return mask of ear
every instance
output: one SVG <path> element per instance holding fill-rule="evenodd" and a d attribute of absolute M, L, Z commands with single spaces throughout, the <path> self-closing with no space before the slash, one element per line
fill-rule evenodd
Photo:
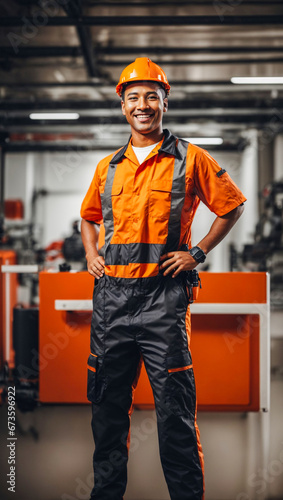
<path fill-rule="evenodd" d="M 122 114 L 125 115 L 126 115 L 125 110 L 125 105 L 123 100 L 121 100 L 121 104 Z"/>
<path fill-rule="evenodd" d="M 163 103 L 163 111 L 166 112 L 167 112 L 168 108 L 168 98 L 164 98 Z"/>

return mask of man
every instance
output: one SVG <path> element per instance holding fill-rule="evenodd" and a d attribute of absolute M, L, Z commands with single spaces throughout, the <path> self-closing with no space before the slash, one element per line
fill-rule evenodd
<path fill-rule="evenodd" d="M 92 427 L 95 444 L 93 460 L 95 483 L 90 499 L 103 500 L 122 500 L 126 486 L 130 420 L 132 408 L 132 395 L 138 379 L 141 360 L 144 361 L 155 399 L 161 461 L 171 500 L 199 500 L 203 498 L 204 487 L 203 472 L 203 456 L 196 419 L 196 402 L 194 376 L 189 346 L 190 332 L 190 316 L 183 278 L 185 271 L 193 270 L 226 235 L 242 213 L 245 198 L 229 176 L 205 150 L 175 137 L 167 130 L 162 129 L 162 115 L 167 111 L 170 86 L 162 69 L 147 58 L 139 58 L 122 72 L 116 91 L 121 98 L 122 111 L 131 127 L 131 137 L 127 145 L 99 163 L 81 209 L 82 224 L 81 229 L 89 273 L 95 277 L 91 331 L 91 353 L 88 360 L 88 398 L 92 403 Z M 191 247 L 191 223 L 201 199 L 217 216 L 208 234 L 196 246 Z M 105 231 L 103 254 L 97 251 L 97 235 L 94 224 L 102 224 Z M 179 250 L 188 244 L 188 251 Z"/>

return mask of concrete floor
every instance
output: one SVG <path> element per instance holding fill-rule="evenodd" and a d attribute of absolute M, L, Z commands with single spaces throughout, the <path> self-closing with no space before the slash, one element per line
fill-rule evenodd
<path fill-rule="evenodd" d="M 89 405 L 57 406 L 39 406 L 34 412 L 22 413 L 17 409 L 16 441 L 16 493 L 7 492 L 8 453 L 7 442 L 7 406 L 0 407 L 0 500 L 88 500 L 92 484 L 92 464 L 93 442 L 90 425 L 91 417 L 91 409 Z M 265 471 L 258 466 L 257 458 L 260 454 L 260 437 L 254 430 L 258 414 L 221 413 L 199 413 L 198 418 L 205 458 L 206 500 L 283 500 L 283 379 L 282 375 L 283 357 L 283 341 L 280 334 L 283 321 L 278 323 L 278 333 L 272 340 L 271 410 L 266 416 L 270 428 L 269 451 Z M 129 477 L 125 500 L 170 500 L 160 464 L 156 429 L 155 414 L 151 411 L 134 411 L 132 418 L 132 434 L 129 467 Z M 254 465 L 250 460 L 251 442 Z"/>

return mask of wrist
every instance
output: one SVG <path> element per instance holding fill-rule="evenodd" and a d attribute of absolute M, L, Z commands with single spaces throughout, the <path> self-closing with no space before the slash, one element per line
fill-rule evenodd
<path fill-rule="evenodd" d="M 97 257 L 99 256 L 98 252 L 90 251 L 91 252 L 87 252 L 86 255 L 86 259 L 87 261 L 91 261 Z"/>
<path fill-rule="evenodd" d="M 206 254 L 199 246 L 195 246 L 191 248 L 188 251 L 195 261 L 199 264 L 199 263 L 203 263 L 206 259 Z"/>

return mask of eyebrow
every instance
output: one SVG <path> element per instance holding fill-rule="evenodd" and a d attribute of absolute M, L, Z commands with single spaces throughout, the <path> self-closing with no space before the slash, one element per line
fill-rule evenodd
<path fill-rule="evenodd" d="M 156 91 L 150 91 L 146 93 L 146 97 L 147 96 L 151 94 L 159 95 L 158 94 Z M 126 96 L 129 97 L 131 95 L 138 95 L 138 92 L 131 92 Z"/>

